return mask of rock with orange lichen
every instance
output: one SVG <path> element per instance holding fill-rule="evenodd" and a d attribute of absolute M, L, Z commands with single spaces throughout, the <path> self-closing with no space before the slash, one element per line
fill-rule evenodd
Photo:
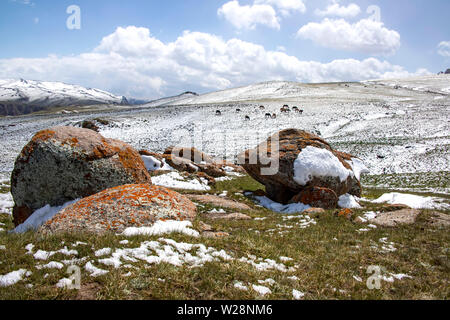
<path fill-rule="evenodd" d="M 108 189 L 91 196 L 82 199 L 64 209 L 47 222 L 40 228 L 40 232 L 47 233 L 82 232 L 101 234 L 108 232 L 120 233 L 129 227 L 149 227 L 159 220 L 175 220 L 182 221 L 186 220 L 193 221 L 196 216 L 196 206 L 186 197 L 178 193 L 163 187 L 146 184 L 131 184 Z"/>
<path fill-rule="evenodd" d="M 38 132 L 24 148 L 16 160 L 11 179 L 11 190 L 15 203 L 13 210 L 14 222 L 16 226 L 22 223 L 36 210 L 48 204 L 52 206 L 58 206 L 75 199 L 82 198 L 112 187 L 128 184 L 141 183 L 151 183 L 151 179 L 138 152 L 129 145 L 121 141 L 105 138 L 94 131 L 86 129 L 71 127 L 56 127 Z"/>
<path fill-rule="evenodd" d="M 355 158 L 348 154 L 333 150 L 329 143 L 314 134 L 299 129 L 286 129 L 275 134 L 253 149 L 247 150 L 238 156 L 238 161 L 252 178 L 265 185 L 267 197 L 277 202 L 285 204 L 296 202 L 301 198 L 307 204 L 324 208 L 336 207 L 337 203 L 336 198 L 347 193 L 360 196 L 361 192 L 361 186 L 355 175 L 350 174 L 344 181 L 334 175 L 312 176 L 306 184 L 302 185 L 295 178 L 295 163 L 299 156 L 306 148 L 311 147 L 329 151 L 345 169 L 352 171 L 353 169 L 346 160 Z M 324 201 L 320 201 L 317 197 L 320 193 L 324 195 Z M 323 192 L 316 188 L 326 188 L 332 192 Z"/>

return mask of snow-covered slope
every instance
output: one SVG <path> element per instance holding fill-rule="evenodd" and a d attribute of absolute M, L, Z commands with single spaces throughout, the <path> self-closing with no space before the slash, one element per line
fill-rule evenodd
<path fill-rule="evenodd" d="M 446 95 L 450 95 L 450 74 L 442 74 L 438 75 L 426 76 L 419 77 L 415 77 L 400 79 L 394 79 L 378 80 L 368 81 L 365 83 L 371 83 L 376 84 L 385 85 L 390 87 L 407 89 L 415 91 L 433 93 L 438 93 Z"/>
<path fill-rule="evenodd" d="M 385 90 L 381 93 L 387 97 L 410 96 L 410 91 L 414 91 L 418 93 L 427 93 L 445 95 L 450 96 L 450 75 L 431 76 L 402 79 L 365 81 L 360 83 L 338 83 L 306 84 L 294 82 L 280 81 L 271 81 L 254 84 L 247 86 L 209 93 L 197 96 L 193 96 L 173 102 L 172 105 L 192 105 L 215 104 L 233 103 L 242 102 L 266 102 L 268 103 L 277 101 L 293 102 L 305 99 L 336 100 L 340 101 L 357 100 L 363 97 L 368 100 L 379 99 L 380 91 L 380 87 L 384 87 Z"/>
<path fill-rule="evenodd" d="M 185 92 L 179 95 L 163 98 L 157 100 L 151 101 L 143 105 L 143 107 L 154 107 L 159 106 L 172 105 L 177 104 L 177 102 L 185 100 L 190 98 L 194 98 L 198 96 L 199 95 L 193 92 Z"/>
<path fill-rule="evenodd" d="M 78 106 L 98 104 L 126 104 L 126 98 L 119 96 L 97 89 L 86 88 L 76 85 L 71 85 L 59 82 L 34 81 L 30 80 L 14 80 L 9 79 L 5 80 L 0 80 L 0 115 L 14 115 L 24 113 L 28 113 L 53 107 L 62 107 L 78 105 Z"/>

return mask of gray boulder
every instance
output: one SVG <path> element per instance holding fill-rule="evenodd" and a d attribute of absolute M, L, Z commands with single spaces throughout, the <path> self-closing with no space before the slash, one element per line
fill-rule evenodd
<path fill-rule="evenodd" d="M 38 132 L 24 148 L 16 160 L 11 179 L 11 191 L 15 204 L 13 211 L 14 222 L 16 226 L 22 223 L 36 210 L 48 204 L 52 206 L 59 206 L 74 199 L 87 197 L 109 188 L 127 184 L 151 184 L 151 178 L 138 152 L 129 145 L 121 141 L 105 138 L 94 131 L 86 129 L 71 127 L 55 127 Z"/>

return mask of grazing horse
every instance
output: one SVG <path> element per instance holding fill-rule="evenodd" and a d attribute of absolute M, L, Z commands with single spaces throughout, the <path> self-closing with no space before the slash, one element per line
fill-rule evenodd
<path fill-rule="evenodd" d="M 260 106 L 259 109 L 261 110 L 265 110 L 265 107 L 264 106 Z"/>
<path fill-rule="evenodd" d="M 222 114 L 220 110 L 217 110 L 216 112 L 216 116 L 221 116 Z"/>
<path fill-rule="evenodd" d="M 266 120 L 269 119 L 271 119 L 272 118 L 272 114 L 270 113 L 266 113 L 265 116 Z"/>
<path fill-rule="evenodd" d="M 289 107 L 286 105 L 284 106 L 279 110 L 283 113 L 289 113 L 290 111 Z"/>
<path fill-rule="evenodd" d="M 275 114 L 272 114 L 271 118 L 274 119 L 278 118 L 276 117 L 278 116 L 274 113 Z"/>
<path fill-rule="evenodd" d="M 241 112 L 241 109 L 237 108 L 239 109 L 236 109 L 236 112 L 239 113 Z"/>
<path fill-rule="evenodd" d="M 247 115 L 246 117 L 245 115 L 245 120 L 248 121 L 250 121 L 250 117 Z"/>

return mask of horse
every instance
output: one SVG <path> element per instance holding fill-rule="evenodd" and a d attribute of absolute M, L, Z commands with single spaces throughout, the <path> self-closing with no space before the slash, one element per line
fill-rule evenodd
<path fill-rule="evenodd" d="M 270 113 L 266 113 L 265 116 L 266 120 L 269 119 L 271 119 L 272 118 L 272 114 Z"/>
<path fill-rule="evenodd" d="M 251 120 L 249 116 L 247 116 L 249 115 L 245 116 L 245 120 L 248 121 L 250 121 Z"/>
<path fill-rule="evenodd" d="M 221 116 L 222 114 L 220 110 L 217 110 L 216 112 L 216 116 Z"/>

